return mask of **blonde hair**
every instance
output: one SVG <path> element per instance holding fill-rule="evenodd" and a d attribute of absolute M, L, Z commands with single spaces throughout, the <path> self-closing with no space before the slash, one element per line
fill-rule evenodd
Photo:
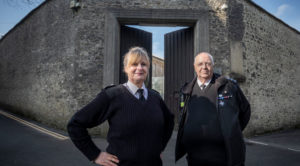
<path fill-rule="evenodd" d="M 146 50 L 144 48 L 140 47 L 133 47 L 131 48 L 130 48 L 128 52 L 125 54 L 123 62 L 124 68 L 124 72 L 126 67 L 131 65 L 137 62 L 140 62 L 144 57 L 146 60 L 146 64 L 149 69 L 150 65 L 150 59 L 148 55 Z"/>

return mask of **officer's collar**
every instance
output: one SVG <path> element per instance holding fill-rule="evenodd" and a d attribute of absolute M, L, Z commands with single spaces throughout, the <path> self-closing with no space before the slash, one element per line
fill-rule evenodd
<path fill-rule="evenodd" d="M 228 82 L 228 80 L 225 76 L 221 76 L 218 74 L 214 73 L 212 79 L 210 83 L 213 83 L 211 84 L 215 83 L 216 85 L 216 87 L 217 89 Z M 185 94 L 191 94 L 193 88 L 197 80 L 197 77 L 196 77 L 189 83 L 185 84 L 183 88 L 182 89 L 182 93 Z"/>
<path fill-rule="evenodd" d="M 197 77 L 195 77 L 190 83 L 186 83 L 182 89 L 182 93 L 185 94 L 191 94 L 193 87 L 195 84 L 197 80 Z"/>

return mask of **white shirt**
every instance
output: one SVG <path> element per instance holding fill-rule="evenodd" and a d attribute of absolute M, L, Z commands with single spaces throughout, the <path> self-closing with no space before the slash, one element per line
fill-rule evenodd
<path fill-rule="evenodd" d="M 136 91 L 139 89 L 136 85 L 129 81 L 128 82 L 123 84 L 129 91 L 132 95 L 133 94 L 138 100 L 140 98 L 140 94 Z M 145 99 L 147 100 L 148 94 L 148 92 L 147 87 L 146 89 L 144 82 L 141 88 L 142 89 L 144 90 L 143 93 Z"/>
<path fill-rule="evenodd" d="M 197 83 L 201 89 L 201 86 L 203 83 L 199 79 L 197 79 Z M 204 83 L 205 87 L 207 87 L 210 82 L 211 82 L 211 79 L 209 80 Z M 201 90 L 202 90 L 202 89 Z"/>

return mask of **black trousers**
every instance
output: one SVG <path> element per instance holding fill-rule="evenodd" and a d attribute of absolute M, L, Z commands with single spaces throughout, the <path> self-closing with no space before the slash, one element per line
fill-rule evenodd
<path fill-rule="evenodd" d="M 147 161 L 142 161 L 144 162 L 138 161 L 140 162 L 134 161 L 123 161 L 125 160 L 119 162 L 118 166 L 162 166 L 162 161 L 159 157 L 158 159 L 154 159 L 150 161 L 151 160 Z"/>
<path fill-rule="evenodd" d="M 218 160 L 206 161 L 200 160 L 196 158 L 192 158 L 191 156 L 187 155 L 186 160 L 187 158 L 188 166 L 227 166 L 227 165 L 226 161 L 216 161 Z"/>
<path fill-rule="evenodd" d="M 188 166 L 227 166 L 227 164 L 225 163 L 218 163 L 220 164 L 214 163 L 210 163 L 200 162 L 200 163 L 197 161 L 193 161 L 195 160 L 188 159 L 188 158 L 187 156 Z M 245 166 L 245 165 L 244 163 L 240 163 L 242 164 L 234 165 L 235 166 Z"/>

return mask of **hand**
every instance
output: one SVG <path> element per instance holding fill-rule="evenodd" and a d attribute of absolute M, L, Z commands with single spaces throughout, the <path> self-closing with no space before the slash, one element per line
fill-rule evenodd
<path fill-rule="evenodd" d="M 97 158 L 96 158 L 94 162 L 97 164 L 104 166 L 117 166 L 116 162 L 117 163 L 119 163 L 119 161 L 117 157 L 113 155 L 106 152 L 101 152 Z"/>

